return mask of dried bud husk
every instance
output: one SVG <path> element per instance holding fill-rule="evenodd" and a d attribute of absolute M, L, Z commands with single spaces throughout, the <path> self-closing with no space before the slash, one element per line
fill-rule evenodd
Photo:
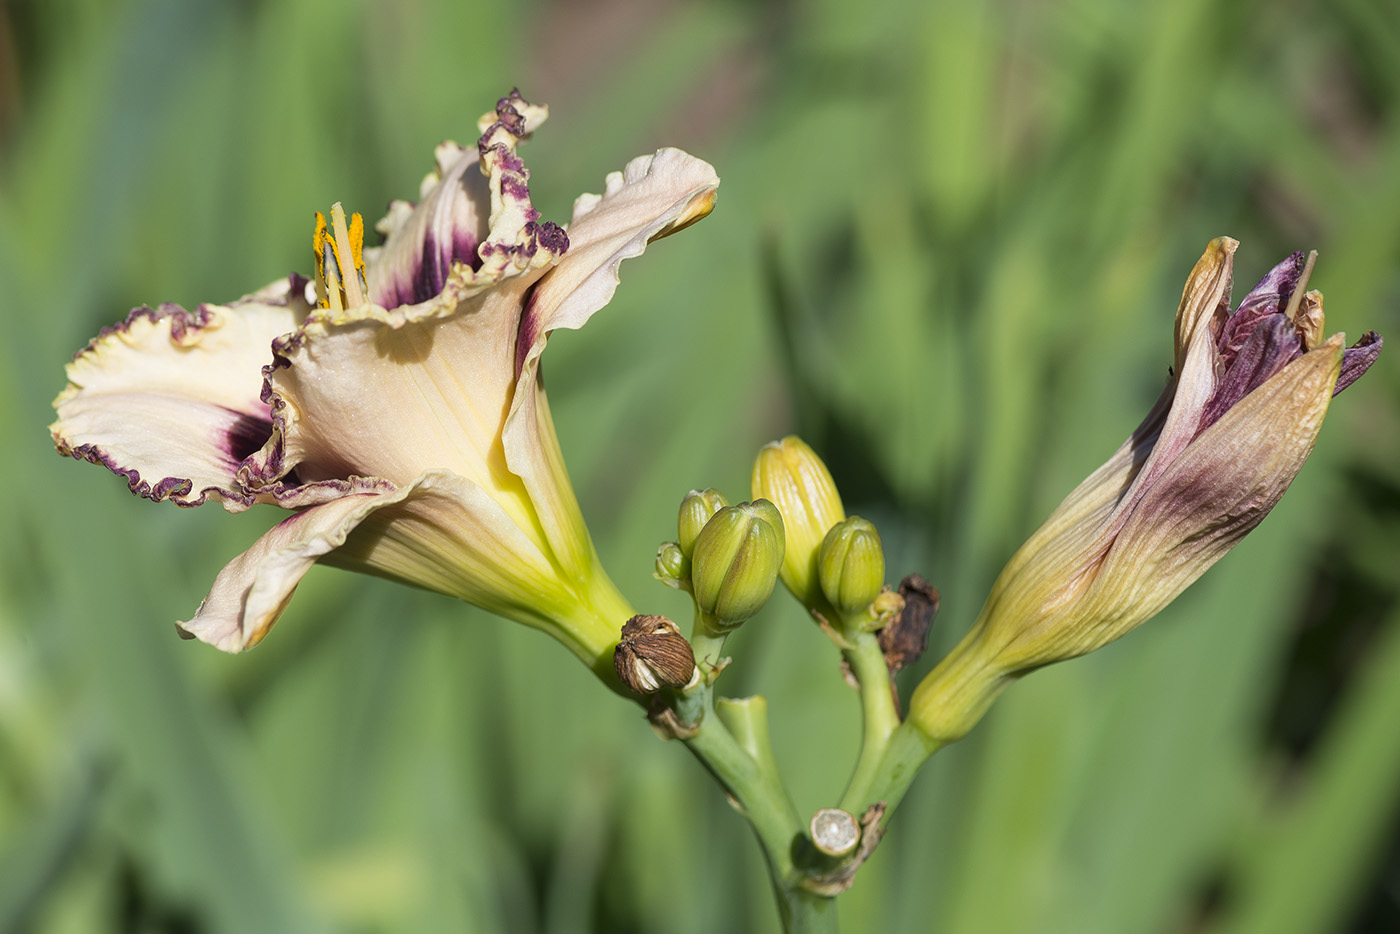
<path fill-rule="evenodd" d="M 645 695 L 655 693 L 664 687 L 681 688 L 688 686 L 696 675 L 695 659 L 690 645 L 673 621 L 661 615 L 638 615 L 631 618 L 622 628 L 620 641 L 614 652 L 614 665 L 619 678 L 634 692 Z"/>
<path fill-rule="evenodd" d="M 729 632 L 757 613 L 771 595 L 784 554 L 783 520 L 776 507 L 765 499 L 723 508 L 710 519 L 696 540 L 692 562 L 693 593 L 704 624 L 712 636 Z"/>
<path fill-rule="evenodd" d="M 893 619 L 878 632 L 878 641 L 892 675 L 918 660 L 926 648 L 932 622 L 940 604 L 940 593 L 921 575 L 911 574 L 900 582 L 898 593 L 902 607 Z"/>
<path fill-rule="evenodd" d="M 727 499 L 719 491 L 712 489 L 690 491 L 683 500 L 678 514 L 678 546 L 687 559 L 692 556 L 695 542 L 701 531 L 708 522 L 720 509 L 730 505 Z"/>
<path fill-rule="evenodd" d="M 836 485 L 824 463 L 806 443 L 796 436 L 789 436 L 780 441 L 766 444 L 757 455 L 751 478 L 752 496 L 766 498 L 777 506 L 785 524 L 786 548 L 781 574 L 784 585 L 807 607 L 820 607 L 824 603 L 817 571 L 818 552 L 828 529 L 846 517 Z"/>
<path fill-rule="evenodd" d="M 868 623 L 875 623 L 875 616 L 868 612 L 884 585 L 885 562 L 880 538 L 873 524 L 859 516 L 852 516 L 836 524 L 827 532 L 818 553 L 818 575 L 823 594 L 844 621 L 854 622 L 861 616 L 868 617 Z"/>

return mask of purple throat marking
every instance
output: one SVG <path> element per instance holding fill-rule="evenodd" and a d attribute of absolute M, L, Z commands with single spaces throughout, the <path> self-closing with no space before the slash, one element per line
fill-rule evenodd
<path fill-rule="evenodd" d="M 240 414 L 226 432 L 225 445 L 230 457 L 235 463 L 240 463 L 261 449 L 273 435 L 273 424 L 270 418 L 263 418 L 244 414 Z"/>

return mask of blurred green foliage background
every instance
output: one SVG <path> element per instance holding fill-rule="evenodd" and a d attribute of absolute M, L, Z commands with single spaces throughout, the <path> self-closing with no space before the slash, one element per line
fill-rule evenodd
<path fill-rule="evenodd" d="M 515 84 L 554 114 L 524 153 L 544 217 L 566 221 L 572 199 L 635 155 L 676 144 L 712 161 L 725 179 L 715 215 L 625 267 L 617 300 L 586 329 L 552 341 L 545 368 L 564 449 L 604 562 L 638 607 L 685 617 L 685 602 L 648 578 L 683 492 L 710 484 L 745 499 L 750 460 L 761 442 L 798 430 L 827 458 L 849 506 L 880 525 L 893 577 L 924 572 L 945 594 L 933 647 L 906 687 L 969 625 L 998 567 L 1055 504 L 1132 430 L 1164 382 L 1180 285 L 1210 236 L 1237 236 L 1237 295 L 1291 249 L 1317 247 L 1331 330 L 1400 332 L 1400 8 L 1391 0 L 1051 0 L 723 3 L 268 0 L 13 0 L 0 7 L 0 281 L 4 295 L 0 414 L 9 500 L 0 530 L 0 930 L 17 932 L 774 931 L 777 925 L 756 848 L 707 776 L 547 639 L 448 600 L 336 571 L 315 570 L 269 640 L 238 658 L 174 637 L 222 565 L 271 524 L 271 510 L 235 516 L 137 501 L 107 472 L 55 458 L 44 437 L 64 360 L 134 304 L 229 300 L 310 263 L 312 212 L 339 199 L 372 215 L 392 197 L 412 197 L 440 138 L 473 139 L 475 118 Z M 1039 672 L 1009 692 L 974 735 L 934 757 L 841 907 L 846 930 L 904 932 L 1360 932 L 1400 930 L 1400 618 L 1400 377 L 1393 350 L 1334 406 L 1311 461 L 1265 525 L 1153 623 L 1091 658 Z M 788 600 L 738 634 L 726 690 L 769 696 L 778 755 L 803 810 L 835 800 L 857 749 L 858 709 L 830 645 Z"/>

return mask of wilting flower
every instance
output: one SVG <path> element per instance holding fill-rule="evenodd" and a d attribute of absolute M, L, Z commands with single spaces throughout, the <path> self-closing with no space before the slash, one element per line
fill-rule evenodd
<path fill-rule="evenodd" d="M 613 297 L 622 260 L 642 254 L 647 244 L 703 217 L 712 209 L 718 180 L 711 166 L 675 149 L 663 149 L 607 176 L 604 194 L 579 197 L 567 230 L 539 220 L 515 146 L 547 113 L 513 93 L 481 120 L 478 146 L 441 145 L 416 205 L 395 201 L 379 226 L 384 246 L 361 251 L 362 223 L 335 207 L 329 224 L 317 214 L 315 290 L 298 275 L 225 306 L 141 308 L 94 340 L 68 367 L 69 385 L 57 399 L 53 435 L 60 452 L 110 467 L 139 495 L 193 507 L 211 499 L 236 512 L 262 502 L 296 510 L 225 568 L 185 631 L 230 652 L 247 648 L 264 637 L 310 566 L 319 560 L 448 594 L 552 633 L 598 671 L 611 671 L 611 647 L 631 610 L 600 567 L 565 470 L 539 373 L 540 354 L 554 328 L 578 328 Z"/>
<path fill-rule="evenodd" d="M 1235 240 L 1212 240 L 1188 280 L 1177 314 L 1173 376 L 1150 414 L 1113 457 L 1076 488 L 1010 560 L 994 584 L 979 619 L 960 645 L 921 683 L 911 702 L 911 716 L 934 738 L 953 739 L 967 731 L 1006 679 L 1050 663 L 1090 652 L 1121 636 L 1156 614 L 1254 528 L 1279 500 L 1312 450 L 1331 398 L 1364 373 L 1380 352 L 1381 338 L 1372 331 L 1347 350 L 1341 333 L 1320 342 L 1324 321 L 1321 293 L 1304 291 L 1313 260 L 1297 252 L 1273 268 L 1230 314 L 1229 301 Z"/>

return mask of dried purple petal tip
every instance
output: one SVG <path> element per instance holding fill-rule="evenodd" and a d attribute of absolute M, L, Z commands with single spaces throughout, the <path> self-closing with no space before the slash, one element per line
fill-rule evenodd
<path fill-rule="evenodd" d="M 1197 435 L 1216 422 L 1225 412 L 1303 353 L 1302 345 L 1291 322 L 1283 314 L 1270 314 L 1258 320 L 1244 343 L 1228 363 L 1222 380 L 1203 411 Z"/>
<path fill-rule="evenodd" d="M 1340 393 L 1368 370 L 1378 357 L 1383 345 L 1383 339 L 1375 330 L 1368 330 L 1358 341 L 1345 351 L 1333 395 Z"/>

